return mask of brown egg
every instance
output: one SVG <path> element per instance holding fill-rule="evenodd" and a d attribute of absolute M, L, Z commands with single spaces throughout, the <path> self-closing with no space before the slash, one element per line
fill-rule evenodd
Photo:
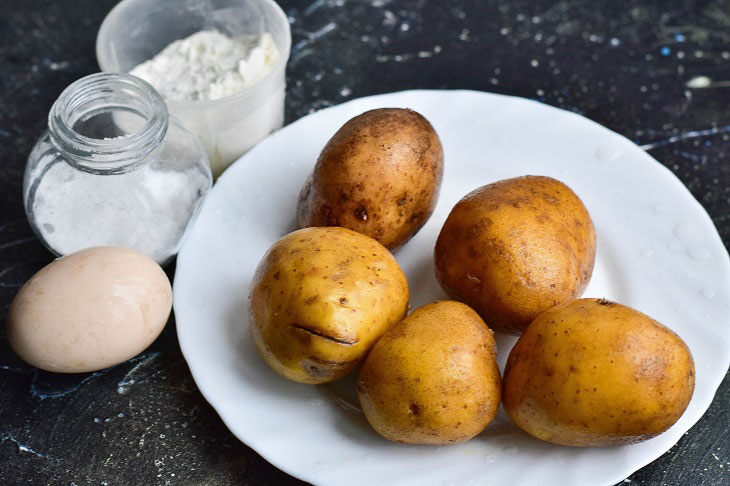
<path fill-rule="evenodd" d="M 120 363 L 140 353 L 158 337 L 165 325 L 171 311 L 172 293 L 168 278 L 158 264 L 148 257 L 134 249 L 119 247 L 95 247 L 67 255 L 54 261 L 35 274 L 20 290 L 11 304 L 7 318 L 6 331 L 9 343 L 21 359 L 34 366 L 51 372 L 72 373 L 95 371 Z"/>

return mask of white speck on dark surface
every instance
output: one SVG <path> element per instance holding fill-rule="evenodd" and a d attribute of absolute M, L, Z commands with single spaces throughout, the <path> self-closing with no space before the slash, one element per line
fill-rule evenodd
<path fill-rule="evenodd" d="M 142 371 L 162 354 L 158 352 L 153 352 L 146 356 L 142 356 L 136 359 L 136 364 L 125 374 L 124 378 L 117 383 L 117 394 L 124 394 L 128 392 L 130 388 L 138 382 L 136 376 L 138 372 Z"/>
<path fill-rule="evenodd" d="M 694 139 L 706 137 L 717 134 L 730 131 L 730 125 L 727 126 L 706 128 L 708 129 L 692 130 L 686 131 L 662 140 L 655 141 L 644 145 L 640 145 L 641 148 L 648 151 L 660 147 L 673 144 L 690 139 Z M 699 145 L 699 140 L 695 140 L 696 144 Z"/>
<path fill-rule="evenodd" d="M 383 13 L 384 18 L 382 22 L 384 26 L 391 27 L 395 26 L 398 22 L 398 18 L 393 12 L 389 10 L 385 10 Z"/>
<path fill-rule="evenodd" d="M 695 89 L 706 88 L 712 85 L 712 79 L 706 76 L 695 76 L 686 82 L 685 85 L 686 87 Z"/>
<path fill-rule="evenodd" d="M 51 458 L 45 454 L 39 452 L 27 445 L 26 445 L 11 435 L 7 434 L 0 434 L 0 442 L 8 441 L 16 445 L 18 451 L 22 453 L 28 453 L 36 457 L 46 459 Z"/>

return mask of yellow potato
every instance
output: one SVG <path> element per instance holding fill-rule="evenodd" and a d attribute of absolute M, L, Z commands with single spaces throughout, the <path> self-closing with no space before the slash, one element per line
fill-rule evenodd
<path fill-rule="evenodd" d="M 595 231 L 589 214 L 577 195 L 563 183 L 549 177 L 527 176 L 501 181 L 481 187 L 464 197 L 451 211 L 439 235 L 434 251 L 436 275 L 443 289 L 451 298 L 464 302 L 476 310 L 492 328 L 518 334 L 536 317 L 549 308 L 580 296 L 590 280 L 595 258 Z"/>
<path fill-rule="evenodd" d="M 300 194 L 297 212 L 299 227 L 320 226 L 342 226 L 370 236 L 392 250 L 408 241 L 426 222 L 436 205 L 443 172 L 443 150 L 437 134 L 425 118 L 411 109 L 385 108 L 366 112 L 352 119 L 337 131 L 321 152 L 313 172 L 306 182 Z"/>
<path fill-rule="evenodd" d="M 382 436 L 392 441 L 419 444 L 447 444 L 467 441 L 482 431 L 496 415 L 500 401 L 501 382 L 496 360 L 496 347 L 492 332 L 475 312 L 465 305 L 454 301 L 440 301 L 416 309 L 412 314 L 389 330 L 372 349 L 361 370 L 358 382 L 358 395 L 364 413 L 371 426 Z"/>
<path fill-rule="evenodd" d="M 694 389 L 694 364 L 689 349 L 679 336 L 658 322 L 631 308 L 602 299 L 579 299 L 549 310 L 531 323 L 512 349 L 504 372 L 503 405 L 506 412 L 520 428 L 539 439 L 570 446 L 605 446 L 636 443 L 661 434 L 678 420 L 688 405 Z"/>
<path fill-rule="evenodd" d="M 376 241 L 364 235 L 347 229 L 335 228 L 308 228 L 294 232 L 282 238 L 271 247 L 258 266 L 253 281 L 249 304 L 250 326 L 258 351 L 273 369 L 284 376 L 298 382 L 316 384 L 336 380 L 353 370 L 378 338 L 392 325 L 400 321 L 407 311 L 409 293 L 406 278 L 392 255 Z"/>

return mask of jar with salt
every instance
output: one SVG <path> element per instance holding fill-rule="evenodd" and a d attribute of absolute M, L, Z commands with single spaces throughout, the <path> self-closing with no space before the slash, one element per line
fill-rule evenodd
<path fill-rule="evenodd" d="M 48 119 L 48 131 L 39 139 L 28 158 L 23 187 L 25 210 L 32 228 L 44 244 L 55 254 L 64 255 L 86 247 L 102 245 L 116 245 L 136 248 L 161 264 L 168 262 L 178 251 L 187 228 L 197 214 L 202 201 L 212 184 L 208 158 L 201 144 L 173 118 L 169 117 L 165 102 L 153 87 L 141 79 L 125 74 L 98 73 L 82 78 L 66 88 L 51 108 Z"/>

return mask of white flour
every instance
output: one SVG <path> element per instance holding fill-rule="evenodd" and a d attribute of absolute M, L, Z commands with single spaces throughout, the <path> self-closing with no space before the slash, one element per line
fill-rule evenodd
<path fill-rule="evenodd" d="M 148 81 L 168 100 L 214 100 L 229 96 L 247 88 L 269 73 L 279 58 L 279 53 L 270 34 L 266 32 L 260 36 L 246 36 L 231 38 L 218 31 L 213 30 L 198 32 L 186 38 L 171 43 L 153 58 L 134 67 L 129 73 Z"/>

